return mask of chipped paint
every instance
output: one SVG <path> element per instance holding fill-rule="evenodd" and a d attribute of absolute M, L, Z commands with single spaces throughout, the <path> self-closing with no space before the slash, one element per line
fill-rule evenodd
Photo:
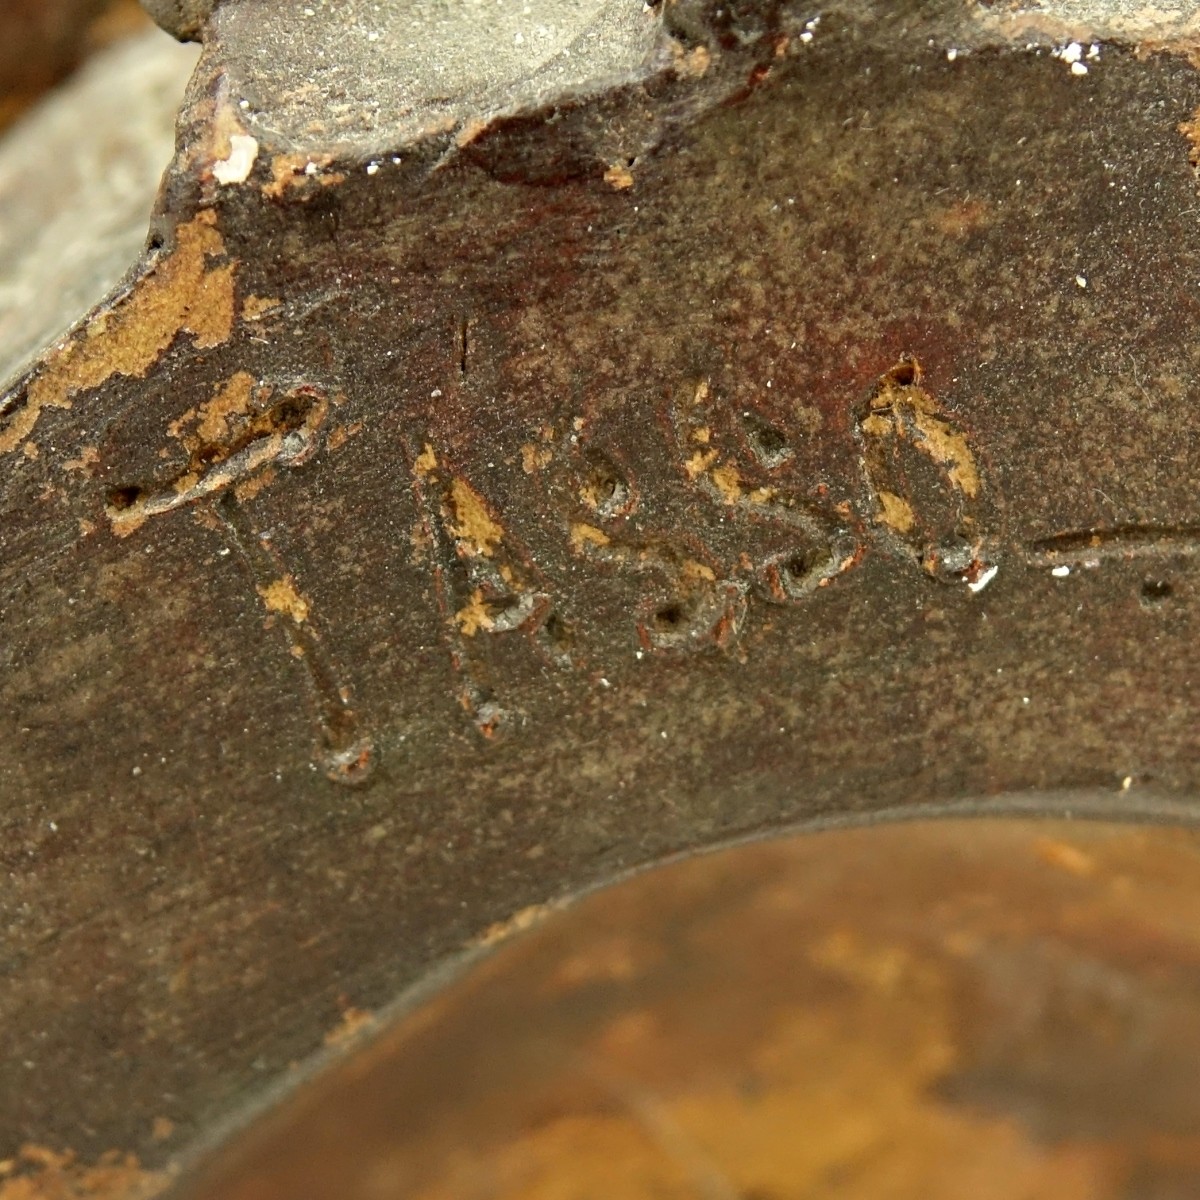
<path fill-rule="evenodd" d="M 230 103 L 226 87 L 220 86 L 217 94 L 204 100 L 200 111 L 208 114 L 200 126 L 202 133 L 196 147 L 195 166 L 203 178 L 225 182 L 218 177 L 218 172 L 227 173 L 229 161 L 246 153 L 246 149 L 237 150 L 238 140 L 249 137 L 236 106 Z M 257 141 L 251 138 L 255 143 L 255 156 L 257 153 Z"/>
<path fill-rule="evenodd" d="M 296 467 L 308 460 L 318 444 L 318 435 L 329 411 L 329 399 L 317 389 L 304 386 L 290 390 L 271 403 L 273 391 L 245 372 L 239 372 L 217 386 L 213 398 L 171 423 L 167 433 L 182 443 L 190 458 L 182 474 L 152 492 L 136 486 L 112 492 L 106 511 L 115 534 L 126 538 L 142 526 L 146 519 L 215 495 L 233 485 L 240 499 L 250 499 L 277 477 L 276 466 Z"/>
<path fill-rule="evenodd" d="M 861 433 L 870 438 L 911 439 L 914 447 L 944 469 L 949 482 L 971 500 L 979 493 L 980 479 L 974 455 L 964 434 L 956 428 L 934 399 L 921 385 L 922 371 L 916 359 L 906 359 L 897 367 L 883 376 L 870 403 L 870 412 L 860 423 Z"/>
<path fill-rule="evenodd" d="M 460 551 L 472 555 L 491 557 L 504 536 L 504 530 L 492 517 L 483 498 L 461 477 L 457 477 L 450 483 L 449 502 L 453 516 L 449 526 L 451 532 L 459 543 Z"/>
<path fill-rule="evenodd" d="M 340 1047 L 354 1043 L 377 1024 L 376 1017 L 371 1011 L 348 1005 L 343 1011 L 338 1024 L 328 1031 L 323 1040 L 325 1047 Z"/>
<path fill-rule="evenodd" d="M 464 123 L 455 135 L 455 144 L 460 149 L 464 148 L 476 140 L 488 127 L 488 122 L 480 118 L 472 118 Z"/>
<path fill-rule="evenodd" d="M 214 163 L 211 170 L 212 176 L 222 185 L 242 183 L 249 177 L 257 157 L 259 146 L 257 139 L 248 134 L 240 133 L 231 135 L 229 156 Z"/>
<path fill-rule="evenodd" d="M 897 532 L 903 534 L 910 532 L 914 526 L 916 518 L 911 505 L 901 497 L 889 491 L 882 490 L 878 493 L 881 509 L 879 515 L 880 521 Z"/>
<path fill-rule="evenodd" d="M 173 1135 L 176 1129 L 175 1122 L 163 1115 L 158 1115 L 153 1119 L 151 1127 L 151 1136 L 153 1141 L 159 1143 L 169 1140 Z"/>
<path fill-rule="evenodd" d="M 566 902 L 558 901 L 545 904 L 539 904 L 528 906 L 520 910 L 507 920 L 494 923 L 469 944 L 479 947 L 491 948 L 519 934 L 535 928 L 553 913 L 566 907 Z"/>
<path fill-rule="evenodd" d="M 0 1162 L 0 1200 L 107 1200 L 151 1200 L 165 1191 L 172 1179 L 169 1173 L 144 1169 L 135 1155 L 114 1151 L 105 1152 L 92 1165 L 81 1162 L 73 1151 L 58 1152 L 42 1146 L 27 1143 L 11 1158 Z"/>
<path fill-rule="evenodd" d="M 234 486 L 234 494 L 239 502 L 247 502 L 255 497 L 277 480 L 279 474 L 273 466 L 253 475 Z"/>
<path fill-rule="evenodd" d="M 482 589 L 476 587 L 467 603 L 455 615 L 455 621 L 464 636 L 473 638 L 479 630 L 491 631 L 494 625 Z"/>
<path fill-rule="evenodd" d="M 423 450 L 415 459 L 413 463 L 413 469 L 416 475 L 422 478 L 428 477 L 438 469 L 438 459 L 432 445 L 426 443 Z"/>
<path fill-rule="evenodd" d="M 697 451 L 691 457 L 684 461 L 684 469 L 689 478 L 695 480 L 708 471 L 717 461 L 719 456 L 717 451 L 711 449 L 706 451 Z"/>
<path fill-rule="evenodd" d="M 954 429 L 928 397 L 913 397 L 911 419 L 919 435 L 918 444 L 922 441 L 930 457 L 948 469 L 948 477 L 968 498 L 975 498 L 979 489 L 979 475 L 973 454 L 964 436 Z"/>
<path fill-rule="evenodd" d="M 699 78 L 706 74 L 712 62 L 712 57 L 708 48 L 700 44 L 689 51 L 678 40 L 670 39 L 670 50 L 673 68 L 678 77 L 694 79 Z"/>
<path fill-rule="evenodd" d="M 288 616 L 297 624 L 301 624 L 308 619 L 310 608 L 309 602 L 299 591 L 293 578 L 289 573 L 267 585 L 258 585 L 256 589 L 261 597 L 268 611 Z"/>
<path fill-rule="evenodd" d="M 915 358 L 907 354 L 881 376 L 873 394 L 855 415 L 862 453 L 862 466 L 875 503 L 874 521 L 885 536 L 883 543 L 917 564 L 929 575 L 946 583 L 965 582 L 973 593 L 980 593 L 995 579 L 1000 565 L 994 556 L 997 544 L 992 526 L 997 517 L 992 497 L 984 497 L 980 469 L 967 434 L 922 384 L 922 369 Z"/>
<path fill-rule="evenodd" d="M 627 190 L 632 188 L 634 184 L 634 177 L 626 165 L 618 163 L 613 163 L 604 171 L 603 180 L 616 190 Z"/>
<path fill-rule="evenodd" d="M 174 251 L 158 259 L 130 290 L 109 309 L 96 315 L 83 329 L 45 356 L 26 390 L 24 403 L 9 415 L 0 434 L 0 454 L 14 451 L 29 437 L 45 408 L 71 408 L 73 395 L 97 388 L 116 375 L 142 378 L 183 332 L 191 333 L 196 349 L 210 348 L 228 340 L 233 324 L 235 263 L 211 264 L 226 252 L 213 210 L 203 210 L 191 221 L 178 227 Z"/>
<path fill-rule="evenodd" d="M 386 768 L 366 806 L 395 817 L 393 838 L 360 874 L 400 878 L 416 928 L 447 890 L 424 886 L 440 820 L 455 834 L 464 817 L 456 798 L 495 776 L 504 794 L 481 793 L 480 846 L 500 862 L 546 844 L 530 893 L 645 848 L 645 836 L 610 848 L 627 824 L 667 829 L 654 845 L 838 807 L 847 787 L 837 756 L 863 761 L 861 808 L 906 801 L 915 770 L 927 800 L 1086 770 L 1090 780 L 1115 767 L 1191 786 L 1140 680 L 1177 699 L 1182 676 L 1149 636 L 1188 627 L 1196 593 L 1193 561 L 1151 560 L 1147 574 L 1170 579 L 1176 594 L 1153 609 L 1140 607 L 1141 564 L 1118 562 L 1064 581 L 1017 561 L 1029 539 L 1117 517 L 1194 519 L 1177 476 L 1146 457 L 1180 415 L 1158 375 L 1190 376 L 1170 319 L 1138 324 L 1163 291 L 1116 252 L 1105 288 L 1103 238 L 1087 243 L 1088 293 L 1069 283 L 1079 204 L 1046 205 L 1033 253 L 1021 255 L 1020 194 L 1082 196 L 1119 235 L 1140 201 L 1176 232 L 1192 185 L 1173 123 L 1190 113 L 1193 85 L 1141 77 L 1131 54 L 1119 56 L 1142 97 L 1167 97 L 1145 136 L 1146 169 L 1116 171 L 1123 209 L 1087 163 L 1115 145 L 1118 168 L 1144 161 L 1102 121 L 1027 107 L 1014 87 L 1005 153 L 981 159 L 968 131 L 991 129 L 977 102 L 1022 56 L 1010 56 L 959 99 L 955 71 L 918 47 L 923 76 L 879 86 L 842 67 L 890 61 L 874 51 L 843 60 L 839 32 L 817 60 L 797 62 L 778 86 L 667 137 L 624 198 L 600 182 L 606 154 L 581 182 L 534 187 L 489 176 L 509 164 L 501 138 L 433 177 L 430 155 L 358 180 L 354 193 L 318 212 L 255 201 L 271 152 L 232 199 L 247 238 L 220 219 L 231 252 L 261 236 L 279 253 L 238 269 L 237 289 L 284 297 L 286 308 L 237 338 L 281 326 L 269 342 L 193 354 L 187 335 L 142 381 L 116 379 L 69 414 L 49 413 L 32 436 L 43 448 L 39 471 L 13 471 L 12 572 L 29 559 L 34 590 L 11 626 L 32 672 L 61 656 L 61 629 L 113 626 L 128 651 L 90 656 L 92 672 L 20 693 L 54 716 L 13 741 L 13 779 L 99 789 L 144 800 L 191 769 L 197 800 L 245 825 L 226 779 L 243 778 L 260 809 L 319 816 L 363 809 L 326 798 L 304 759 L 314 732 L 308 671 L 288 657 L 288 618 L 263 637 L 264 608 L 230 538 L 193 527 L 209 503 L 145 531 L 144 545 L 114 544 L 99 506 L 109 482 L 157 481 L 181 464 L 156 457 L 166 424 L 236 370 L 316 371 L 356 387 L 347 411 L 368 419 L 368 434 L 251 502 L 274 556 L 259 584 L 290 571 L 311 590 L 312 623 L 378 731 Z M 929 387 L 948 413 L 960 396 L 986 493 L 995 488 L 1005 575 L 980 596 L 936 590 L 875 520 L 878 502 L 862 472 L 853 419 L 873 380 L 905 345 L 930 358 Z M 464 565 L 443 527 L 452 474 L 462 472 L 492 506 L 513 557 L 550 596 L 566 632 L 460 637 L 452 619 L 494 560 Z M 673 573 L 688 554 L 747 589 L 746 665 L 711 654 L 692 665 L 636 657 L 634 622 L 681 600 Z M 747 481 L 778 486 L 778 513 L 717 503 L 708 480 L 687 481 L 680 460 L 704 446 L 673 410 L 712 371 L 711 441 Z M 947 195 L 995 197 L 1004 226 L 986 246 L 954 256 L 929 230 L 950 157 L 979 169 Z M 926 498 L 940 483 L 951 518 L 959 495 L 908 438 L 889 483 L 936 533 L 953 526 Z M 479 657 L 472 716 L 493 700 L 514 714 L 510 744 L 493 754 L 452 702 L 462 641 Z M 605 452 L 634 497 L 630 513 L 592 513 L 578 501 L 593 452 Z M 171 761 L 128 780 L 139 716 L 172 738 Z M 186 719 L 231 670 L 241 707 L 264 715 L 244 738 L 233 711 Z M 749 434 L 745 410 L 777 427 L 796 449 L 790 464 L 770 468 Z M 523 476 L 519 448 L 547 420 L 555 426 L 553 476 Z M 104 473 L 92 483 L 57 473 L 52 444 L 72 457 L 103 435 Z M 110 750 L 63 760 L 62 738 L 83 706 Z M 465 880 L 475 927 L 527 900 Z M 1100 698 L 1104 684 L 1149 732 L 1131 758 Z M 422 503 L 406 475 L 427 436 L 445 465 Z M 108 609 L 89 585 L 94 563 L 138 566 Z M 823 554 L 861 540 L 871 548 L 861 570 L 827 584 Z M 1054 338 L 1082 325 L 1102 350 L 1067 372 Z M 622 539 L 656 539 L 675 560 L 628 566 L 615 553 Z M 1009 679 L 1015 660 L 1042 656 L 1061 683 L 1056 707 L 1044 682 Z M 617 545 L 576 556 L 567 537 L 571 520 L 589 520 Z M 408 567 L 406 534 L 421 519 L 438 547 L 421 569 Z M 574 786 L 604 827 L 564 820 L 554 798 Z M 321 932 L 347 893 L 317 888 L 305 918 Z M 430 202 L 417 211 L 378 208 L 408 178 Z M 665 816 L 660 794 L 677 778 L 704 801 Z M 766 797 L 747 806 L 731 793 L 752 758 Z M 806 442 L 794 405 L 822 405 L 827 429 Z M 468 377 L 460 378 L 456 338 L 465 316 L 476 322 Z M 1169 265 L 1172 240 L 1133 224 L 1150 257 Z M 263 921 L 261 946 L 287 970 L 287 938 Z M 68 504 L 33 499 L 43 477 L 71 484 Z M 736 193 L 758 219 L 746 230 L 720 218 Z M 764 154 L 739 154 L 749 119 L 764 121 Z M 1049 494 L 1039 484 L 1037 457 L 1049 452 L 1061 481 Z M 1175 151 L 1157 208 L 1154 149 Z M 1029 306 L 1045 276 L 1062 321 Z M 215 766 L 203 754 L 214 721 L 230 752 Z M 327 851 L 340 826 L 316 820 L 308 842 Z M 88 546 L 73 545 L 78 515 L 103 524 Z M 633 278 L 662 283 L 654 304 L 618 282 Z M 181 869 L 197 860 L 190 822 L 178 835 Z M 758 572 L 771 560 L 782 581 L 776 608 Z M 540 127 L 520 132 L 531 151 L 555 150 Z M 859 81 L 870 121 L 837 88 Z M 42 1060 L 37 1024 L 14 1023 Z M 1041 63 L 1062 94 L 1069 90 L 1061 64 Z M 184 1078 L 175 1116 L 204 1083 Z M 158 1093 L 137 1099 L 140 1136 Z M 454 204 L 465 177 L 480 212 Z M 878 752 L 902 728 L 902 759 Z M 820 201 L 850 195 L 864 202 L 844 211 Z M 267 1009 L 284 994 L 264 970 Z M 203 991 L 200 959 L 183 1013 Z M 1017 689 L 1034 690 L 1034 711 L 1020 711 Z M 428 836 L 405 858 L 410 825 Z M 1080 637 L 1107 654 L 1073 656 Z M 353 818 L 343 841 L 362 859 Z M 571 441 L 573 416 L 586 417 L 587 434 Z M 363 955 L 380 953 L 360 921 Z M 818 590 L 800 594 L 808 561 Z M 1080 127 L 1098 139 L 1075 154 Z M 1108 68 L 1087 84 L 1109 89 Z M 61 544 L 70 557 L 41 564 Z"/>
<path fill-rule="evenodd" d="M 279 200 L 289 188 L 303 184 L 305 180 L 304 171 L 310 160 L 308 156 L 300 153 L 288 153 L 274 156 L 270 162 L 271 180 L 262 187 L 263 196 Z"/>
<path fill-rule="evenodd" d="M 124 507 L 109 505 L 106 510 L 115 535 L 125 537 L 135 532 L 150 518 L 213 496 L 231 486 L 240 485 L 261 468 L 273 464 L 294 465 L 305 459 L 313 444 L 305 430 L 285 434 L 276 434 L 255 439 L 240 450 L 202 473 L 190 471 L 181 476 L 164 490 L 139 497 L 135 502 Z"/>
<path fill-rule="evenodd" d="M 331 186 L 344 182 L 344 174 L 336 172 L 325 173 L 325 168 L 334 160 L 331 154 L 308 154 L 291 152 L 273 156 L 270 165 L 271 179 L 262 186 L 262 194 L 268 198 L 282 199 L 290 189 L 303 189 L 314 183 L 320 186 Z"/>
<path fill-rule="evenodd" d="M 229 437 L 236 420 L 247 415 L 251 409 L 255 379 L 245 371 L 239 371 L 223 384 L 217 383 L 213 398 L 195 410 L 189 410 L 168 427 L 169 436 L 179 439 L 190 453 L 194 454 L 206 445 L 219 445 Z"/>
<path fill-rule="evenodd" d="M 78 458 L 66 460 L 62 465 L 64 470 L 71 472 L 80 472 L 89 476 L 93 474 L 93 469 L 100 461 L 99 450 L 94 446 L 84 446 L 80 452 Z"/>
<path fill-rule="evenodd" d="M 576 551 L 584 551 L 589 544 L 599 547 L 605 547 L 609 546 L 611 539 L 605 532 L 594 526 L 584 523 L 573 523 L 570 528 L 570 540 L 573 547 Z"/>
<path fill-rule="evenodd" d="M 533 474 L 549 465 L 552 460 L 552 453 L 548 448 L 538 447 L 531 443 L 521 445 L 522 467 L 525 474 Z"/>
<path fill-rule="evenodd" d="M 731 505 L 737 504 L 742 498 L 743 494 L 741 476 L 737 468 L 732 464 L 726 464 L 710 470 L 710 477 L 725 503 Z"/>
<path fill-rule="evenodd" d="M 264 316 L 280 307 L 282 302 L 278 298 L 268 297 L 262 297 L 251 294 L 243 300 L 241 312 L 243 321 L 252 322 L 261 320 Z"/>

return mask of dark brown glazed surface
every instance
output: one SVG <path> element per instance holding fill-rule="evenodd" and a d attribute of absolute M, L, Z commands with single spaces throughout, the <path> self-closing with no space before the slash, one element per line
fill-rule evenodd
<path fill-rule="evenodd" d="M 1011 806 L 1022 792 L 1086 789 L 1087 805 L 1129 815 L 1193 811 L 1197 750 L 1197 203 L 1187 123 L 1200 101 L 1200 81 L 1186 60 L 1107 47 L 1082 78 L 1046 51 L 994 50 L 949 58 L 904 10 L 872 22 L 812 14 L 763 4 L 723 15 L 680 3 L 659 65 L 625 84 L 472 129 L 436 130 L 380 159 L 301 155 L 262 139 L 241 181 L 236 154 L 250 124 L 211 47 L 192 89 L 144 271 L 0 403 L 0 891 L 0 1158 L 27 1140 L 93 1155 L 117 1145 L 156 1163 L 280 1080 L 318 1048 L 346 1006 L 375 1010 L 495 921 L 675 852 L 827 816 L 850 820 L 905 806 Z M 174 1123 L 174 1141 L 155 1141 L 156 1118 Z"/>

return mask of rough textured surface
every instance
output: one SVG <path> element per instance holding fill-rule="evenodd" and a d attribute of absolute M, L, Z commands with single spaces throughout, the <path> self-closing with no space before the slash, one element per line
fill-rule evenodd
<path fill-rule="evenodd" d="M 344 1066 L 317 1079 L 174 1195 L 199 1200 L 364 1200 L 398 1196 L 411 1200 L 695 1200 L 1140 1200 L 1200 1195 L 1200 841 L 1194 831 L 1140 831 L 1104 824 L 983 820 L 892 825 L 748 846 L 645 874 L 555 914 L 391 1029 Z"/>
<path fill-rule="evenodd" d="M 1192 131 L 1200 80 L 1183 57 L 997 48 L 954 55 L 928 31 L 961 11 L 825 12 L 762 3 L 713 8 L 681 1 L 660 11 L 656 49 L 628 82 L 362 156 L 276 144 L 229 87 L 220 40 L 206 45 L 143 269 L 0 400 L 0 823 L 2 864 L 0 1131 L 92 1158 L 116 1145 L 154 1166 L 320 1047 L 347 1007 L 373 1009 L 496 920 L 678 850 L 834 814 L 846 820 L 901 806 L 1006 805 L 1025 789 L 1093 789 L 1126 814 L 1190 811 L 1199 776 L 1195 314 L 1200 285 Z M 157 1118 L 176 1123 L 173 1140 L 153 1142 Z"/>

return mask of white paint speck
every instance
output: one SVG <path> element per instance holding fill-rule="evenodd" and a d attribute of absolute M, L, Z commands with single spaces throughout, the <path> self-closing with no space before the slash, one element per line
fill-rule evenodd
<path fill-rule="evenodd" d="M 1130 789 L 1134 781 L 1132 776 L 1125 776 L 1122 781 L 1121 788 L 1122 791 L 1126 791 Z"/>
<path fill-rule="evenodd" d="M 1055 566 L 1051 570 L 1051 575 L 1057 578 L 1067 578 L 1071 573 L 1070 565 L 1064 565 Z"/>
<path fill-rule="evenodd" d="M 1051 55 L 1066 64 L 1072 75 L 1083 76 L 1088 74 L 1088 68 L 1082 60 L 1084 56 L 1084 47 L 1078 42 L 1071 42 L 1051 50 Z M 1087 52 L 1087 57 L 1094 62 L 1099 54 L 1099 44 L 1093 43 Z"/>
<path fill-rule="evenodd" d="M 379 162 L 369 162 L 366 167 L 366 172 L 368 176 L 373 176 L 379 172 Z"/>
<path fill-rule="evenodd" d="M 981 573 L 974 579 L 968 581 L 968 588 L 973 594 L 977 594 L 987 587 L 997 574 L 999 569 L 999 565 L 993 564 Z"/>
<path fill-rule="evenodd" d="M 1078 273 L 1075 277 L 1076 284 L 1081 288 L 1085 288 L 1089 285 L 1086 277 Z"/>
<path fill-rule="evenodd" d="M 316 176 L 319 172 L 319 167 L 317 163 L 311 161 L 306 164 L 304 171 L 304 175 L 311 177 Z"/>
<path fill-rule="evenodd" d="M 443 393 L 440 388 L 436 388 L 431 391 L 430 396 L 432 398 L 438 398 L 442 397 Z"/>
<path fill-rule="evenodd" d="M 958 56 L 958 52 L 957 48 L 949 48 L 946 52 L 947 61 L 954 62 Z"/>
<path fill-rule="evenodd" d="M 257 141 L 253 136 L 244 134 L 233 134 L 230 139 L 230 152 L 228 157 L 215 163 L 212 169 L 212 174 L 219 184 L 224 185 L 244 182 L 248 178 L 258 153 L 259 146 Z"/>

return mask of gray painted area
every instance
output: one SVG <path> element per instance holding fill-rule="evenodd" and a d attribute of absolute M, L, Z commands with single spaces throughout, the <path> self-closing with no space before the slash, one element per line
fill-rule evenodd
<path fill-rule="evenodd" d="M 175 112 L 197 53 L 154 31 L 124 43 L 96 57 L 79 75 L 14 127 L 0 143 L 0 380 L 10 378 L 30 357 L 81 318 L 113 288 L 139 257 L 160 175 L 172 154 Z"/>
<path fill-rule="evenodd" d="M 679 49 L 663 33 L 669 5 L 649 5 L 637 0 L 298 0 L 287 22 L 277 19 L 274 0 L 226 0 L 212 15 L 205 40 L 219 51 L 231 99 L 239 105 L 239 117 L 260 142 L 282 149 L 370 157 L 451 129 L 468 139 L 473 128 L 507 114 L 532 109 L 552 96 L 593 93 L 620 81 L 642 77 Z M 912 16 L 934 42 L 954 51 L 1016 43 L 1044 49 L 1082 40 L 1191 52 L 1200 39 L 1200 7 L 1191 0 L 1168 0 L 1151 6 L 1119 0 L 1052 0 L 1040 5 L 926 3 Z M 817 18 L 840 13 L 856 21 L 906 24 L 905 9 L 892 3 L 846 0 L 834 5 L 797 6 L 791 16 Z"/>
<path fill-rule="evenodd" d="M 476 119 L 531 106 L 549 95 L 593 92 L 640 69 L 655 48 L 660 21 L 657 11 L 636 0 L 352 0 L 334 5 L 315 0 L 294 5 L 294 18 L 282 23 L 275 17 L 276 0 L 243 0 L 220 7 L 213 21 L 227 64 L 231 97 L 249 102 L 247 121 L 259 139 L 323 153 L 334 147 L 366 154 L 401 144 L 434 129 L 451 129 Z"/>

